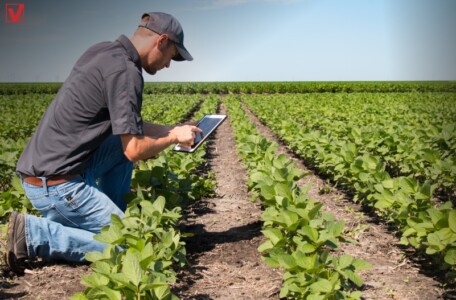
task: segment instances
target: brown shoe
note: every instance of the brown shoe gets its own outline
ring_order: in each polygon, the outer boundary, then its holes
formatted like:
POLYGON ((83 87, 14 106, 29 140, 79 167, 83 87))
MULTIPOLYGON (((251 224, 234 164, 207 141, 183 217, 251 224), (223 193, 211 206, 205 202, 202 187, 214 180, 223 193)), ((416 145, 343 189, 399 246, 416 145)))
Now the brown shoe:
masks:
POLYGON ((6 262, 10 269, 15 273, 19 274, 23 274, 25 269, 25 260, 28 259, 28 255, 26 242, 25 235, 25 217, 23 213, 13 212, 10 217, 8 225, 8 232, 6 252, 6 262))

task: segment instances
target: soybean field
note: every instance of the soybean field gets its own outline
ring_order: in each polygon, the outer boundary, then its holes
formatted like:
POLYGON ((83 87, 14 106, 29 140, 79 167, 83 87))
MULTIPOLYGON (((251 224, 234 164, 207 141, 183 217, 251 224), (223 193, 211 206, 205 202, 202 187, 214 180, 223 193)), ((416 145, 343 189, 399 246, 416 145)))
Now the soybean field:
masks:
MULTIPOLYGON (((135 164, 125 219, 112 215, 112 224, 93 237, 106 244, 104 253, 87 253, 87 264, 78 265, 53 262, 33 261, 24 276, 12 275, 4 265, 0 278, 0 299, 334 299, 455 299, 456 292, 456 82, 199 82, 195 83, 146 83, 143 95, 142 116, 145 121, 167 125, 196 121, 206 114, 224 113, 229 117, 205 144, 192 155, 167 149, 155 157, 135 164)), ((60 87, 60 83, 0 83, 0 220, 2 257, 5 247, 8 216, 13 210, 38 215, 25 196, 15 170, 17 159, 60 87)))

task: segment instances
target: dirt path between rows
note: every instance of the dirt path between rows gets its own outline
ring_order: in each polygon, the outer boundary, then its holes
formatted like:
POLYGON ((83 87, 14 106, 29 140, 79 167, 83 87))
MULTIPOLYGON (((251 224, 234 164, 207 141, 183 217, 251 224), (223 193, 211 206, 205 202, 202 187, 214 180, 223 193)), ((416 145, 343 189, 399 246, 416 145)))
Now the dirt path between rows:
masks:
POLYGON ((25 276, 17 276, 9 278, 2 278, 0 282, 0 300, 13 299, 42 300, 58 300, 67 299, 76 292, 83 291, 84 287, 80 282, 82 276, 90 274, 90 268, 86 265, 77 265, 57 264, 53 265, 50 264, 29 270, 26 270, 25 276))
POLYGON ((283 153, 295 161, 300 169, 309 174, 298 182, 299 187, 309 183, 312 187, 309 191, 310 197, 323 203, 323 209, 335 215, 338 220, 343 220, 349 238, 356 240, 356 244, 345 243, 341 245, 341 253, 348 254, 369 261, 373 266, 371 270, 362 271, 361 275, 364 281, 365 287, 362 298, 369 299, 408 299, 412 300, 423 299, 444 299, 444 290, 440 287, 440 283, 431 277, 422 273, 421 266, 409 259, 404 251, 399 245, 399 240, 390 232, 384 224, 379 224, 377 218, 366 215, 360 205, 353 203, 348 197, 311 171, 292 153, 280 142, 276 135, 272 133, 268 127, 261 123, 249 109, 244 106, 246 112, 259 131, 267 138, 279 144, 278 152, 283 153))
MULTIPOLYGON (((250 197, 247 190, 247 175, 236 153, 234 140, 229 118, 216 131, 215 138, 208 146, 209 157, 207 162, 210 169, 215 173, 217 183, 216 194, 214 198, 204 199, 187 208, 188 217, 183 231, 194 233, 194 237, 187 240, 187 249, 190 265, 179 276, 179 281, 172 290, 182 299, 278 299, 282 275, 279 271, 266 266, 261 260, 257 248, 263 240, 261 229, 260 216, 261 212, 260 205, 249 201, 250 197)), ((223 106, 221 113, 227 113, 223 106)))

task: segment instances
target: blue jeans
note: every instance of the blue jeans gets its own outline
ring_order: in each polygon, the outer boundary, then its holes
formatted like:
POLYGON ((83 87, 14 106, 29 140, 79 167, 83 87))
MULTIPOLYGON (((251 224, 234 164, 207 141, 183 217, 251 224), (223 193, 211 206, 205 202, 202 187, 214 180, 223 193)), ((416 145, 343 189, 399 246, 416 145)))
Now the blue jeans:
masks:
POLYGON ((55 260, 62 260, 74 262, 83 262, 85 254, 92 251, 102 251, 106 245, 93 239, 93 235, 100 232, 101 228, 111 223, 110 214, 115 214, 123 218, 126 204, 121 198, 125 193, 129 192, 130 188, 133 165, 124 155, 119 136, 109 136, 92 156, 84 173, 81 177, 58 185, 39 187, 22 182, 26 194, 35 208, 44 216, 38 217, 30 215, 25 216, 25 230, 28 253, 30 258, 41 257, 46 261, 55 260))

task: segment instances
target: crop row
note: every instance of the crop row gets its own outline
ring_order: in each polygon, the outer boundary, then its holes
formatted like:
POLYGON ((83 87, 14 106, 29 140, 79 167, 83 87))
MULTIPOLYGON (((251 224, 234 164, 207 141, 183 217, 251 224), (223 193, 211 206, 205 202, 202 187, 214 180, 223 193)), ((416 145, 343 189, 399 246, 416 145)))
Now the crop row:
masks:
MULTIPOLYGON (((359 112, 355 106, 357 102, 351 107, 351 101, 343 101, 344 109, 339 106, 328 106, 320 97, 313 101, 309 98, 294 101, 294 109, 282 110, 280 106, 287 102, 282 98, 268 97, 249 97, 245 96, 241 99, 246 102, 253 112, 265 123, 296 153, 321 173, 326 175, 354 195, 354 200, 374 208, 378 214, 397 225, 402 234, 401 242, 424 251, 451 275, 456 265, 456 213, 451 202, 441 203, 432 201, 435 186, 431 184, 432 177, 422 181, 413 174, 392 177, 387 169, 385 157, 378 148, 382 147, 389 148, 381 143, 399 141, 394 135, 400 135, 404 131, 410 135, 415 130, 400 123, 409 122, 407 115, 408 108, 413 112, 414 106, 405 107, 403 113, 405 117, 403 122, 393 119, 383 123, 374 123, 366 127, 373 131, 381 132, 382 130, 390 135, 389 137, 379 137, 363 131, 364 127, 355 124, 359 118, 369 120, 369 110, 392 104, 385 99, 377 98, 382 102, 375 104, 371 103, 364 107, 364 113, 368 116, 354 117, 351 130, 343 137, 338 128, 346 125, 332 117, 351 113, 352 109, 359 112), (359 131, 358 135, 368 134, 369 138, 360 143, 353 141, 353 131, 359 131), (313 123, 322 120, 315 111, 321 106, 326 107, 320 113, 326 116, 328 125, 313 123), (300 103, 307 108, 303 110, 295 103, 300 103), (372 149, 366 148, 366 144, 373 145, 372 149)), ((448 184, 454 187, 454 154, 445 156, 447 147, 453 147, 455 134, 445 131, 449 125, 444 120, 430 125, 441 130, 435 130, 436 134, 444 137, 446 144, 427 145, 440 154, 439 159, 453 165, 448 168, 450 173, 448 184)), ((420 150, 424 148, 418 142, 425 143, 422 138, 411 138, 408 143, 420 150)), ((440 117, 426 116, 422 110, 424 122, 430 122, 440 117)), ((422 159, 419 151, 410 162, 420 163, 422 159)), ((414 128, 419 133, 425 132, 422 124, 414 128)), ((446 109, 450 111, 455 108, 449 101, 446 109)), ((429 166, 435 168, 442 164, 438 162, 429 166)), ((389 118, 388 113, 379 117, 389 118)), ((420 95, 414 95, 421 101, 420 95)), ((444 173, 447 169, 443 169, 439 172, 444 173)), ((419 100, 415 104, 420 107, 419 100)), ((346 117, 347 122, 353 121, 346 117)), ((428 111, 434 111, 429 106, 428 111)))
POLYGON ((10 187, 10 183, 14 170, 16 162, 19 156, 26 144, 28 139, 35 129, 45 109, 52 99, 52 95, 29 94, 25 95, 20 95, 4 96, 0 95, 0 110, 1 114, 0 123, 0 192, 6 190, 10 187))
MULTIPOLYGON (((171 292, 169 285, 176 281, 176 273, 173 269, 186 264, 184 236, 178 229, 178 223, 182 215, 181 208, 188 200, 197 199, 203 195, 211 192, 214 186, 211 177, 196 176, 194 172, 204 160, 205 147, 201 147, 197 152, 191 155, 166 150, 153 159, 141 162, 134 171, 132 182, 133 192, 127 197, 128 203, 124 220, 112 215, 112 225, 105 228, 94 238, 107 244, 103 253, 89 253, 86 257, 91 263, 92 274, 84 277, 82 281, 87 287, 84 292, 75 294, 71 299, 178 299, 171 292)), ((192 108, 190 104, 185 112, 177 107, 173 113, 162 115, 160 119, 146 113, 144 119, 160 123, 176 123, 185 120, 192 108)), ((205 114, 215 113, 219 100, 215 97, 208 97, 194 116, 195 121, 205 114)))
MULTIPOLYGON (((456 81, 408 82, 376 82, 371 82, 151 82, 145 84, 144 94, 159 94, 163 93, 178 94, 204 94, 211 93, 215 94, 260 93, 317 93, 328 92, 332 93, 371 92, 379 93, 402 92, 456 92, 456 81)), ((0 83, 0 95, 26 94, 30 93, 53 94, 57 93, 61 86, 61 83, 0 83)))
MULTIPOLYGON (((286 96, 244 97, 261 116, 262 111, 269 111, 276 121, 271 126, 281 126, 278 122, 285 116, 299 124, 299 130, 305 140, 300 143, 304 148, 309 140, 318 140, 320 144, 346 144, 351 150, 348 154, 354 156, 365 154, 378 156, 391 176, 410 176, 421 182, 428 180, 432 183, 443 198, 449 198, 456 189, 456 110, 455 94, 447 93, 421 93, 383 94, 362 93, 358 94, 321 94, 286 96), (272 112, 271 107, 276 108, 272 112)), ((315 157, 320 164, 327 160, 327 153, 315 150, 310 156, 315 157)))
POLYGON ((362 286, 362 280, 358 274, 359 270, 367 269, 371 267, 369 263, 348 255, 335 256, 332 251, 338 249, 340 241, 346 241, 343 237, 344 221, 337 221, 333 215, 321 211, 322 204, 308 197, 308 187, 298 188, 296 181, 304 176, 291 159, 287 158, 284 154, 275 155, 278 145, 265 139, 256 129, 243 110, 237 98, 231 97, 226 100, 228 106, 229 116, 234 128, 238 151, 249 173, 249 189, 261 202, 266 208, 262 214, 263 226, 263 233, 267 239, 258 249, 263 255, 264 262, 275 268, 281 268, 285 270, 280 297, 290 299, 361 299, 361 293, 358 289, 362 286))

